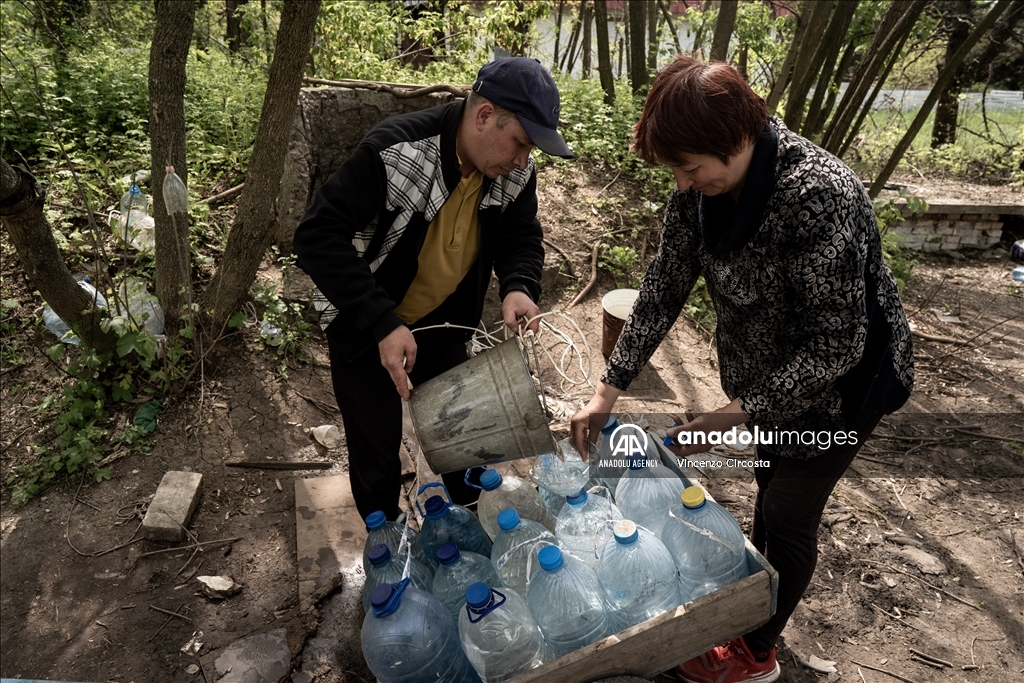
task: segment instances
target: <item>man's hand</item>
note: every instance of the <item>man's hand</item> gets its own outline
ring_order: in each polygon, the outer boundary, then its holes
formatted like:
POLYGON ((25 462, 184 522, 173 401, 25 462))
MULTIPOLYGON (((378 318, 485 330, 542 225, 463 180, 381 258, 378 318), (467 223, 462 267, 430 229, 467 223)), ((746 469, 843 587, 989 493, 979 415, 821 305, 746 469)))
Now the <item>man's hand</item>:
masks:
MULTIPOLYGON (((515 332, 521 327, 517 319, 524 317, 528 320, 535 318, 540 312, 539 308, 527 294, 520 290, 515 290, 508 293, 503 300, 502 309, 504 323, 515 332)), ((539 319, 535 319, 527 327, 535 333, 539 330, 539 319)))
POLYGON ((712 412, 703 414, 694 419, 691 413, 687 412, 686 416, 689 421, 684 424, 668 430, 668 435, 673 438, 673 445, 667 447, 679 457, 688 457, 695 454, 709 451, 713 446, 704 439, 704 443, 698 443, 687 446, 679 445, 677 437, 681 432, 725 432, 746 422, 748 418, 740 406, 739 398, 726 406, 712 412))
POLYGON ((386 368, 399 393, 404 400, 408 400, 410 396, 411 383, 407 375, 412 369, 416 359, 417 345, 413 335, 409 328, 403 325, 394 330, 378 343, 382 365, 386 368))
POLYGON ((589 446, 588 441, 592 444, 596 442, 601 430, 604 426, 617 398, 621 394, 621 390, 604 383, 600 383, 595 394, 586 406, 572 417, 570 425, 570 436, 574 445, 584 460, 588 460, 589 446))

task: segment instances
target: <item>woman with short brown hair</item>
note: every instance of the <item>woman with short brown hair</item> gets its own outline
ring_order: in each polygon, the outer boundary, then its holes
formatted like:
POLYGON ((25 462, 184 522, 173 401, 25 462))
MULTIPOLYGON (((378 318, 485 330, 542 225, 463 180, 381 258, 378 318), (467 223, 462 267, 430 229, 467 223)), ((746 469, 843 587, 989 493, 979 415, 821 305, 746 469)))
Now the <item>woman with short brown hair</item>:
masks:
MULTIPOLYGON (((669 433, 723 431, 745 423, 752 429, 857 433, 856 443, 758 445, 757 458, 770 464, 754 472, 758 487, 750 540, 779 573, 777 612, 768 622, 752 632, 679 665, 677 672, 688 683, 770 682, 780 677, 774 646, 811 579, 817 560, 817 531, 824 506, 839 479, 881 417, 905 404, 913 385, 913 359, 909 329, 894 277, 884 261, 873 208, 857 175, 841 161, 770 117, 763 101, 731 66, 679 56, 656 77, 635 130, 634 149, 649 162, 669 165, 678 184, 667 203, 659 251, 647 269, 640 292, 593 398, 571 421, 576 444, 598 434, 619 395, 629 386, 675 322, 699 275, 705 278, 718 318, 716 334, 722 387, 731 402, 669 433)), ((709 444, 673 448, 682 457, 710 449, 709 444)))

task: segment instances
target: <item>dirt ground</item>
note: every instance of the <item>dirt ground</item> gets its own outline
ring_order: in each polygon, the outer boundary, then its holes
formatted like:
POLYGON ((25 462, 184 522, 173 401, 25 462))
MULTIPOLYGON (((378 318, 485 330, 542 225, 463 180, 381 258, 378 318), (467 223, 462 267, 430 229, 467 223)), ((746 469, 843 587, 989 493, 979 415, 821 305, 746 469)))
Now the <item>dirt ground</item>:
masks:
MULTIPOLYGON (((0 596, 0 675, 82 681, 214 681, 214 674, 199 660, 243 636, 286 627, 295 671, 318 672, 319 683, 373 681, 357 650, 336 646, 356 629, 362 617, 328 599, 318 616, 298 613, 293 480, 345 472, 344 445, 327 454, 316 449, 305 429, 337 422, 324 339, 316 333, 306 349, 315 362, 289 370, 286 380, 275 371, 276 360, 250 327, 216 347, 187 396, 168 402, 148 454, 126 453, 112 465, 113 478, 97 484, 77 477, 59 481, 38 498, 14 508, 6 485, 0 493, 2 532, 0 596), (189 530, 203 546, 174 548, 138 539, 141 515, 166 470, 201 471, 204 487, 189 530), (226 463, 242 460, 331 460, 331 470, 283 471, 229 468, 226 463), (213 603, 199 593, 194 576, 226 574, 245 586, 240 595, 213 603), (182 648, 194 637, 203 643, 197 655, 182 648)), ((834 661, 842 680, 883 683, 890 681, 1000 683, 1024 678, 1024 447, 1024 290, 1011 280, 1007 245, 957 258, 941 255, 921 257, 903 298, 916 332, 917 385, 909 406, 885 420, 873 438, 832 495, 819 536, 820 560, 812 583, 784 635, 779 654, 785 683, 828 680, 796 662, 813 656, 834 661), (950 663, 938 669, 914 659, 913 649, 950 663), (933 309, 960 320, 945 323, 933 309)), ((588 338, 592 382, 600 376, 600 295, 642 273, 614 277, 603 271, 581 304, 568 306, 590 278, 592 245, 607 231, 636 229, 641 262, 655 252, 657 219, 629 213, 645 200, 604 168, 580 165, 543 170, 539 195, 549 246, 543 310, 566 310, 588 338)), ((682 316, 619 407, 624 412, 649 414, 712 409, 723 404, 712 338, 682 316)), ((28 330, 18 346, 25 364, 0 369, 0 473, 3 479, 28 459, 32 444, 50 438, 38 404, 63 381, 41 351, 50 341, 28 330)), ((752 475, 704 481, 749 532, 754 493, 752 475)), ((558 434, 590 388, 562 381, 542 362, 555 409, 558 434)), ((21 300, 25 316, 37 305, 11 251, 4 246, 4 297, 21 300)), ((552 324, 569 332, 570 322, 552 316, 552 324)))

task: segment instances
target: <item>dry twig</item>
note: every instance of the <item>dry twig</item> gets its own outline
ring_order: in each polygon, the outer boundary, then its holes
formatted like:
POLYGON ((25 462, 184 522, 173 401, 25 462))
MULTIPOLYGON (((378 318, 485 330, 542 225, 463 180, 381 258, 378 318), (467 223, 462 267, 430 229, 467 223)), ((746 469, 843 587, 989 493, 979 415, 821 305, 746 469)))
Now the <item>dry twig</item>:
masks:
POLYGON ((597 273, 598 255, 601 244, 600 240, 594 243, 592 250, 591 275, 588 283, 573 300, 569 305, 569 307, 575 306, 580 301, 587 295, 597 281, 597 273))
POLYGON ((913 680, 881 668, 865 664, 851 659, 852 663, 870 670, 885 674, 905 682, 906 683, 916 683, 913 680))
POLYGON ((928 654, 913 648, 909 648, 909 652, 922 658, 929 660, 934 663, 940 665, 951 668, 954 666, 951 663, 928 654))

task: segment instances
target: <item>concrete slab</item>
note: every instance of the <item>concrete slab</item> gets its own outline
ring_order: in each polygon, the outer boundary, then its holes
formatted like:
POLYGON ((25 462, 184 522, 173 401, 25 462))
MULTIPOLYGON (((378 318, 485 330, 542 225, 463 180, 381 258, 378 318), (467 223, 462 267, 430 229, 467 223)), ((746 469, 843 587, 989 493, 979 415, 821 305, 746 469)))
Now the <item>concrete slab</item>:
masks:
POLYGON ((142 525, 146 537, 152 540, 169 541, 180 541, 184 539, 186 526, 198 502, 202 479, 202 475, 194 472, 168 471, 164 475, 150 504, 142 525))

